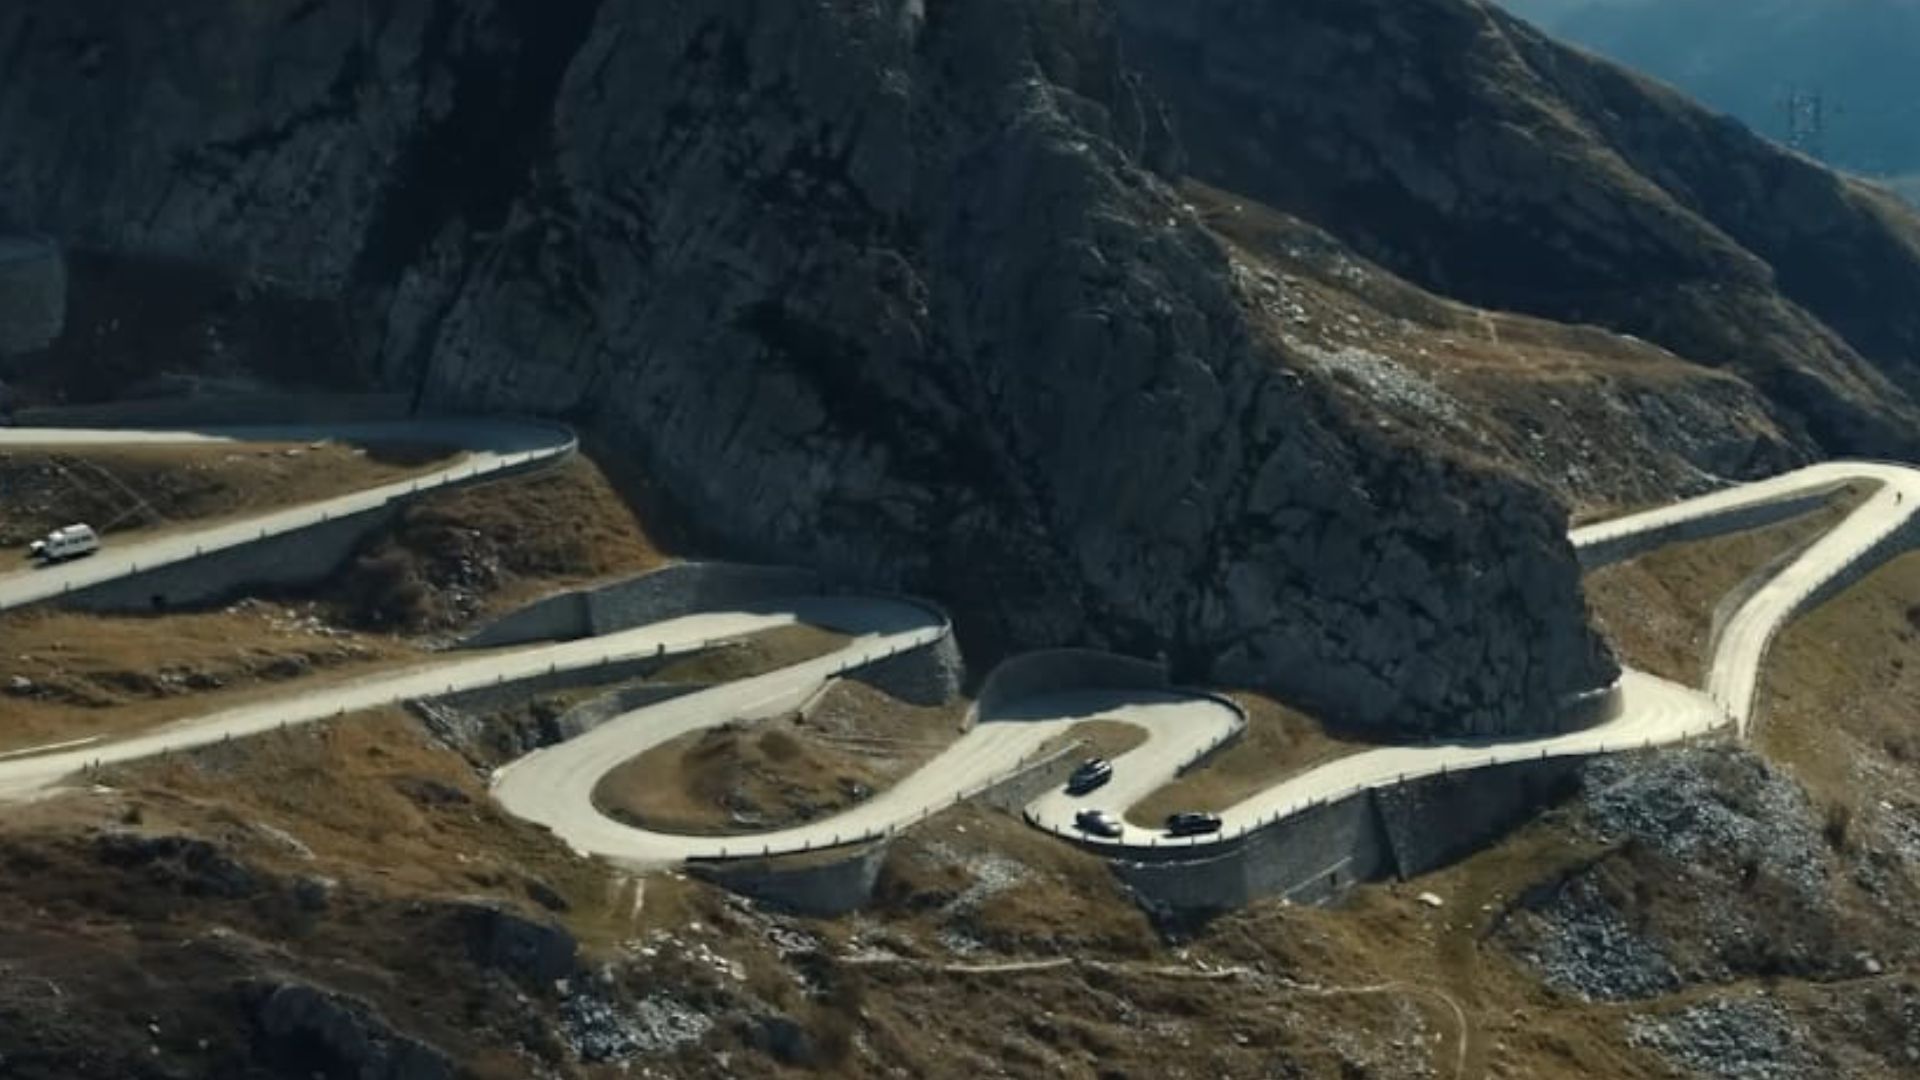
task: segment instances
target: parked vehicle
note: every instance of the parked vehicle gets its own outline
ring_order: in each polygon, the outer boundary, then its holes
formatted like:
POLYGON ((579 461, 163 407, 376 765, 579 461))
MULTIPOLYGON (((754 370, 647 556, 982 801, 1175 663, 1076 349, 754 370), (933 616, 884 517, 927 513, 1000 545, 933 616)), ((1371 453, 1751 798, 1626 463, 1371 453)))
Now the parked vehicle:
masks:
POLYGON ((1165 823, 1165 828, 1168 835, 1177 837, 1210 834, 1219 832, 1222 826, 1221 819, 1215 814, 1193 811, 1184 811, 1169 815, 1165 823))
POLYGON ((87 524, 74 524, 54 530, 41 540, 34 541, 28 548, 29 557, 40 559, 44 563, 53 563, 92 554, 100 548, 100 540, 96 532, 87 524))
POLYGON ((1105 784, 1112 778, 1113 768, 1109 761, 1099 758, 1092 758, 1082 762, 1069 777, 1066 788, 1068 794, 1078 795, 1087 793, 1105 784))
POLYGON ((1081 831, 1091 835, 1109 838, 1119 837, 1123 830, 1120 821, 1111 814, 1103 810, 1095 809, 1087 809, 1077 812, 1074 825, 1081 831))

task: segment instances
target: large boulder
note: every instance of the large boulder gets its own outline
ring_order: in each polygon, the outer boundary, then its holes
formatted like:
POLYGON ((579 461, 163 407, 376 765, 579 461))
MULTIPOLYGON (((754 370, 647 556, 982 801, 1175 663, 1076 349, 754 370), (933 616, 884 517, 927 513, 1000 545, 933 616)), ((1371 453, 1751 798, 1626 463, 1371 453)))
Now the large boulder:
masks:
POLYGON ((372 1005, 362 1000, 303 983, 293 981, 253 985, 247 988, 255 1034, 255 1056, 261 1060, 289 1070, 289 1075, 328 1077, 332 1080, 449 1080, 454 1074, 453 1062, 444 1053, 429 1044, 395 1031, 372 1005))
POLYGON ((462 931, 469 955, 476 964, 500 970, 523 981, 545 984, 568 977, 576 970, 577 943, 570 933, 556 925, 531 919, 501 907, 477 902, 455 906, 454 915, 462 931))
POLYGON ((101 832, 94 837, 94 853, 103 864, 141 872, 149 881, 178 889, 190 895, 235 899, 253 895, 261 887, 254 873, 243 863, 208 840, 186 835, 155 835, 119 829, 101 832))

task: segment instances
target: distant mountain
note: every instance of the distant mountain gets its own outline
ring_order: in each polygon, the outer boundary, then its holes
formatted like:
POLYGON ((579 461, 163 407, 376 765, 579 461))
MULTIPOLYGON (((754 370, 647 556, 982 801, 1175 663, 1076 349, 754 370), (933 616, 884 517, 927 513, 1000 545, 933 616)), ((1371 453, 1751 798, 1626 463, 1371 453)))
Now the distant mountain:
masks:
POLYGON ((1834 165, 1872 175, 1895 176, 1920 172, 1920 0, 1504 0, 1509 9, 1562 37, 1666 81, 1772 138, 1782 139, 1786 132, 1785 97, 1794 89, 1820 93, 1828 110, 1821 155, 1834 165))

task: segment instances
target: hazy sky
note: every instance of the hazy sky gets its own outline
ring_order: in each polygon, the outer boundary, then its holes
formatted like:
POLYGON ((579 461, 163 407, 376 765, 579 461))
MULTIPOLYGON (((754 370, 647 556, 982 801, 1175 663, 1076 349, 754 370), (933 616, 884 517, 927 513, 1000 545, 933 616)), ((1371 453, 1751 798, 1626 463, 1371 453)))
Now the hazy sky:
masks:
POLYGON ((1563 37, 1668 82, 1773 139, 1787 137, 1787 101, 1791 93, 1818 94, 1822 110, 1818 147, 1832 163, 1872 174, 1920 173, 1920 0, 1505 0, 1508 7, 1563 37))

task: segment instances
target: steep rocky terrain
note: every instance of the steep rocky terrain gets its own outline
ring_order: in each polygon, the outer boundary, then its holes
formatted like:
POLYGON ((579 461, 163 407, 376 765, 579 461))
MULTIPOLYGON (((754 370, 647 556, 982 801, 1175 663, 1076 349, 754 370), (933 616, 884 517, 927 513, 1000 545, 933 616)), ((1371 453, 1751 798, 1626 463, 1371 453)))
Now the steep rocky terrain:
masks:
POLYGON ((1608 327, 1654 341, 1692 362, 1735 371, 1768 397, 1779 414, 1834 452, 1911 454, 1920 368, 1920 221, 1886 194, 1839 177, 1646 80, 1563 46, 1490 5, 1462 0, 1304 0, 1280 5, 1204 0, 1173 4, 1121 0, 1127 46, 1173 109, 1194 176, 1317 223, 1370 259, 1435 291, 1481 305, 1608 327))

